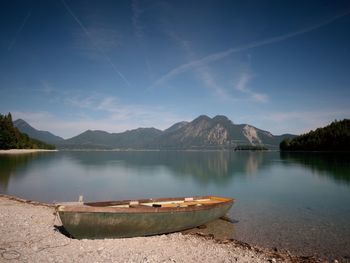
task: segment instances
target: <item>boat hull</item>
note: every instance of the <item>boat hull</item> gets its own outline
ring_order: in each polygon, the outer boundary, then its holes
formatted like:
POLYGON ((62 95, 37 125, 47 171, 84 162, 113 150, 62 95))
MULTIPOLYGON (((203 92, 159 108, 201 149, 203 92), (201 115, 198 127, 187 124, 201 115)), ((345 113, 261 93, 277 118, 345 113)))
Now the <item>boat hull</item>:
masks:
POLYGON ((74 237, 80 239, 87 238, 91 239, 110 238, 118 238, 153 235, 179 231, 195 227, 209 222, 225 215, 232 206, 232 202, 228 202, 208 208, 192 210, 184 209, 176 211, 172 210, 165 211, 147 212, 148 211, 128 213, 130 212, 93 212, 83 211, 79 212, 73 211, 59 211, 60 218, 65 229, 74 237))

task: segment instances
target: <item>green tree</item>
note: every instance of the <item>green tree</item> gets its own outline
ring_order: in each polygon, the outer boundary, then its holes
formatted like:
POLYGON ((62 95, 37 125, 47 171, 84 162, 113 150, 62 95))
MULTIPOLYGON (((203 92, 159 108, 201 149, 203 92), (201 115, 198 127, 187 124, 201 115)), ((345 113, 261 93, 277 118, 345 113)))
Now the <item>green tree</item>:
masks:
POLYGON ((291 140, 285 140, 280 143, 280 149, 283 151, 350 151, 350 119, 345 119, 341 121, 334 121, 329 125, 323 128, 319 128, 306 134, 301 135, 291 140))
POLYGON ((32 139, 26 134, 20 132, 17 128, 13 126, 12 117, 11 112, 6 115, 0 114, 0 149, 21 149, 19 148, 28 149, 40 148, 43 149, 55 149, 55 146, 47 144, 38 140, 32 139))

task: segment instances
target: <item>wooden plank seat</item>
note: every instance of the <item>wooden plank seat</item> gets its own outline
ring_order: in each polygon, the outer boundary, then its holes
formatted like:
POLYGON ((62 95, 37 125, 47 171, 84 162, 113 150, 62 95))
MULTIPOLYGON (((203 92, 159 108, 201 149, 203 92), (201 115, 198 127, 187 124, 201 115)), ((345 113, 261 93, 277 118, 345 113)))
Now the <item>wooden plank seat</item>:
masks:
POLYGON ((206 200, 204 201, 192 201, 179 203, 175 204, 171 203, 166 204, 162 204, 162 207, 183 207, 199 205, 206 205, 211 204, 220 203, 220 201, 214 200, 206 200))
POLYGON ((220 203, 221 201, 222 200, 216 198, 200 199, 195 200, 192 198, 186 198, 182 200, 164 201, 148 202, 140 203, 137 201, 131 201, 127 204, 122 204, 110 206, 111 207, 125 208, 142 207, 179 207, 198 206, 212 204, 220 203))

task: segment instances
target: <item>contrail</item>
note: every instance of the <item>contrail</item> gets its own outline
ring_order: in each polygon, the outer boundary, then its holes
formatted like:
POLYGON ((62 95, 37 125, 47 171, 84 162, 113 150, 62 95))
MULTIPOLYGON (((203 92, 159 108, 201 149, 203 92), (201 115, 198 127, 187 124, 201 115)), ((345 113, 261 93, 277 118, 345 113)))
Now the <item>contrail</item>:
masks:
POLYGON ((60 0, 62 1, 62 3, 67 11, 73 18, 78 24, 94 46, 97 51, 105 58, 112 68, 122 79, 126 84, 129 87, 131 87, 131 85, 129 81, 126 78, 117 68, 113 62, 107 54, 100 48, 99 48, 93 40, 90 33, 89 32, 86 28, 73 12, 68 5, 64 0, 60 0))
POLYGON ((212 54, 204 57, 200 59, 183 64, 173 69, 164 75, 155 82, 155 85, 158 85, 190 69, 207 64, 211 63, 226 57, 234 53, 235 53, 270 44, 279 42, 314 30, 329 24, 341 18, 350 14, 350 10, 348 10, 343 13, 333 17, 318 24, 307 27, 303 29, 285 34, 279 36, 266 39, 260 41, 254 42, 241 46, 235 48, 231 48, 224 51, 212 54))
POLYGON ((11 42, 8 47, 8 51, 11 51, 16 42, 17 39, 19 35, 23 29, 29 18, 31 14, 31 10, 30 10, 27 15, 23 21, 21 25, 17 31, 15 35, 15 36, 11 42))
POLYGON ((140 15, 144 12, 140 7, 138 0, 132 0, 131 7, 132 11, 132 15, 131 19, 134 31, 135 36, 137 39, 138 44, 142 51, 144 60, 148 73, 148 77, 153 80, 153 70, 147 55, 146 56, 145 47, 143 41, 144 35, 143 28, 140 22, 140 15))
POLYGON ((134 32, 137 37, 142 38, 143 36, 143 29, 139 22, 139 17, 142 12, 139 7, 139 4, 137 0, 132 0, 132 2, 131 6, 133 14, 132 17, 132 23, 134 28, 134 32))

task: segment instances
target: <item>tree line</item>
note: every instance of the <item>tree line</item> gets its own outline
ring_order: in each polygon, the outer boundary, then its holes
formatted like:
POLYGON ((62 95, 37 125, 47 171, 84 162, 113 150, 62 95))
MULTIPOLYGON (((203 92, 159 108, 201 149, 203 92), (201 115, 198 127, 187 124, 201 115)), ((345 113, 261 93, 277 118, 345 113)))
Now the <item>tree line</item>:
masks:
POLYGON ((350 151, 350 119, 345 119, 341 121, 336 120, 329 125, 323 128, 319 128, 314 131, 310 131, 310 132, 296 137, 291 140, 287 139, 283 140, 280 144, 280 150, 285 151, 350 151))
POLYGON ((235 151, 262 151, 267 150, 269 149, 262 145, 239 145, 234 148, 235 151))
POLYGON ((35 139, 30 138, 27 134, 20 132, 13 124, 11 113, 5 115, 0 114, 0 149, 55 149, 55 146, 43 142, 35 139))

